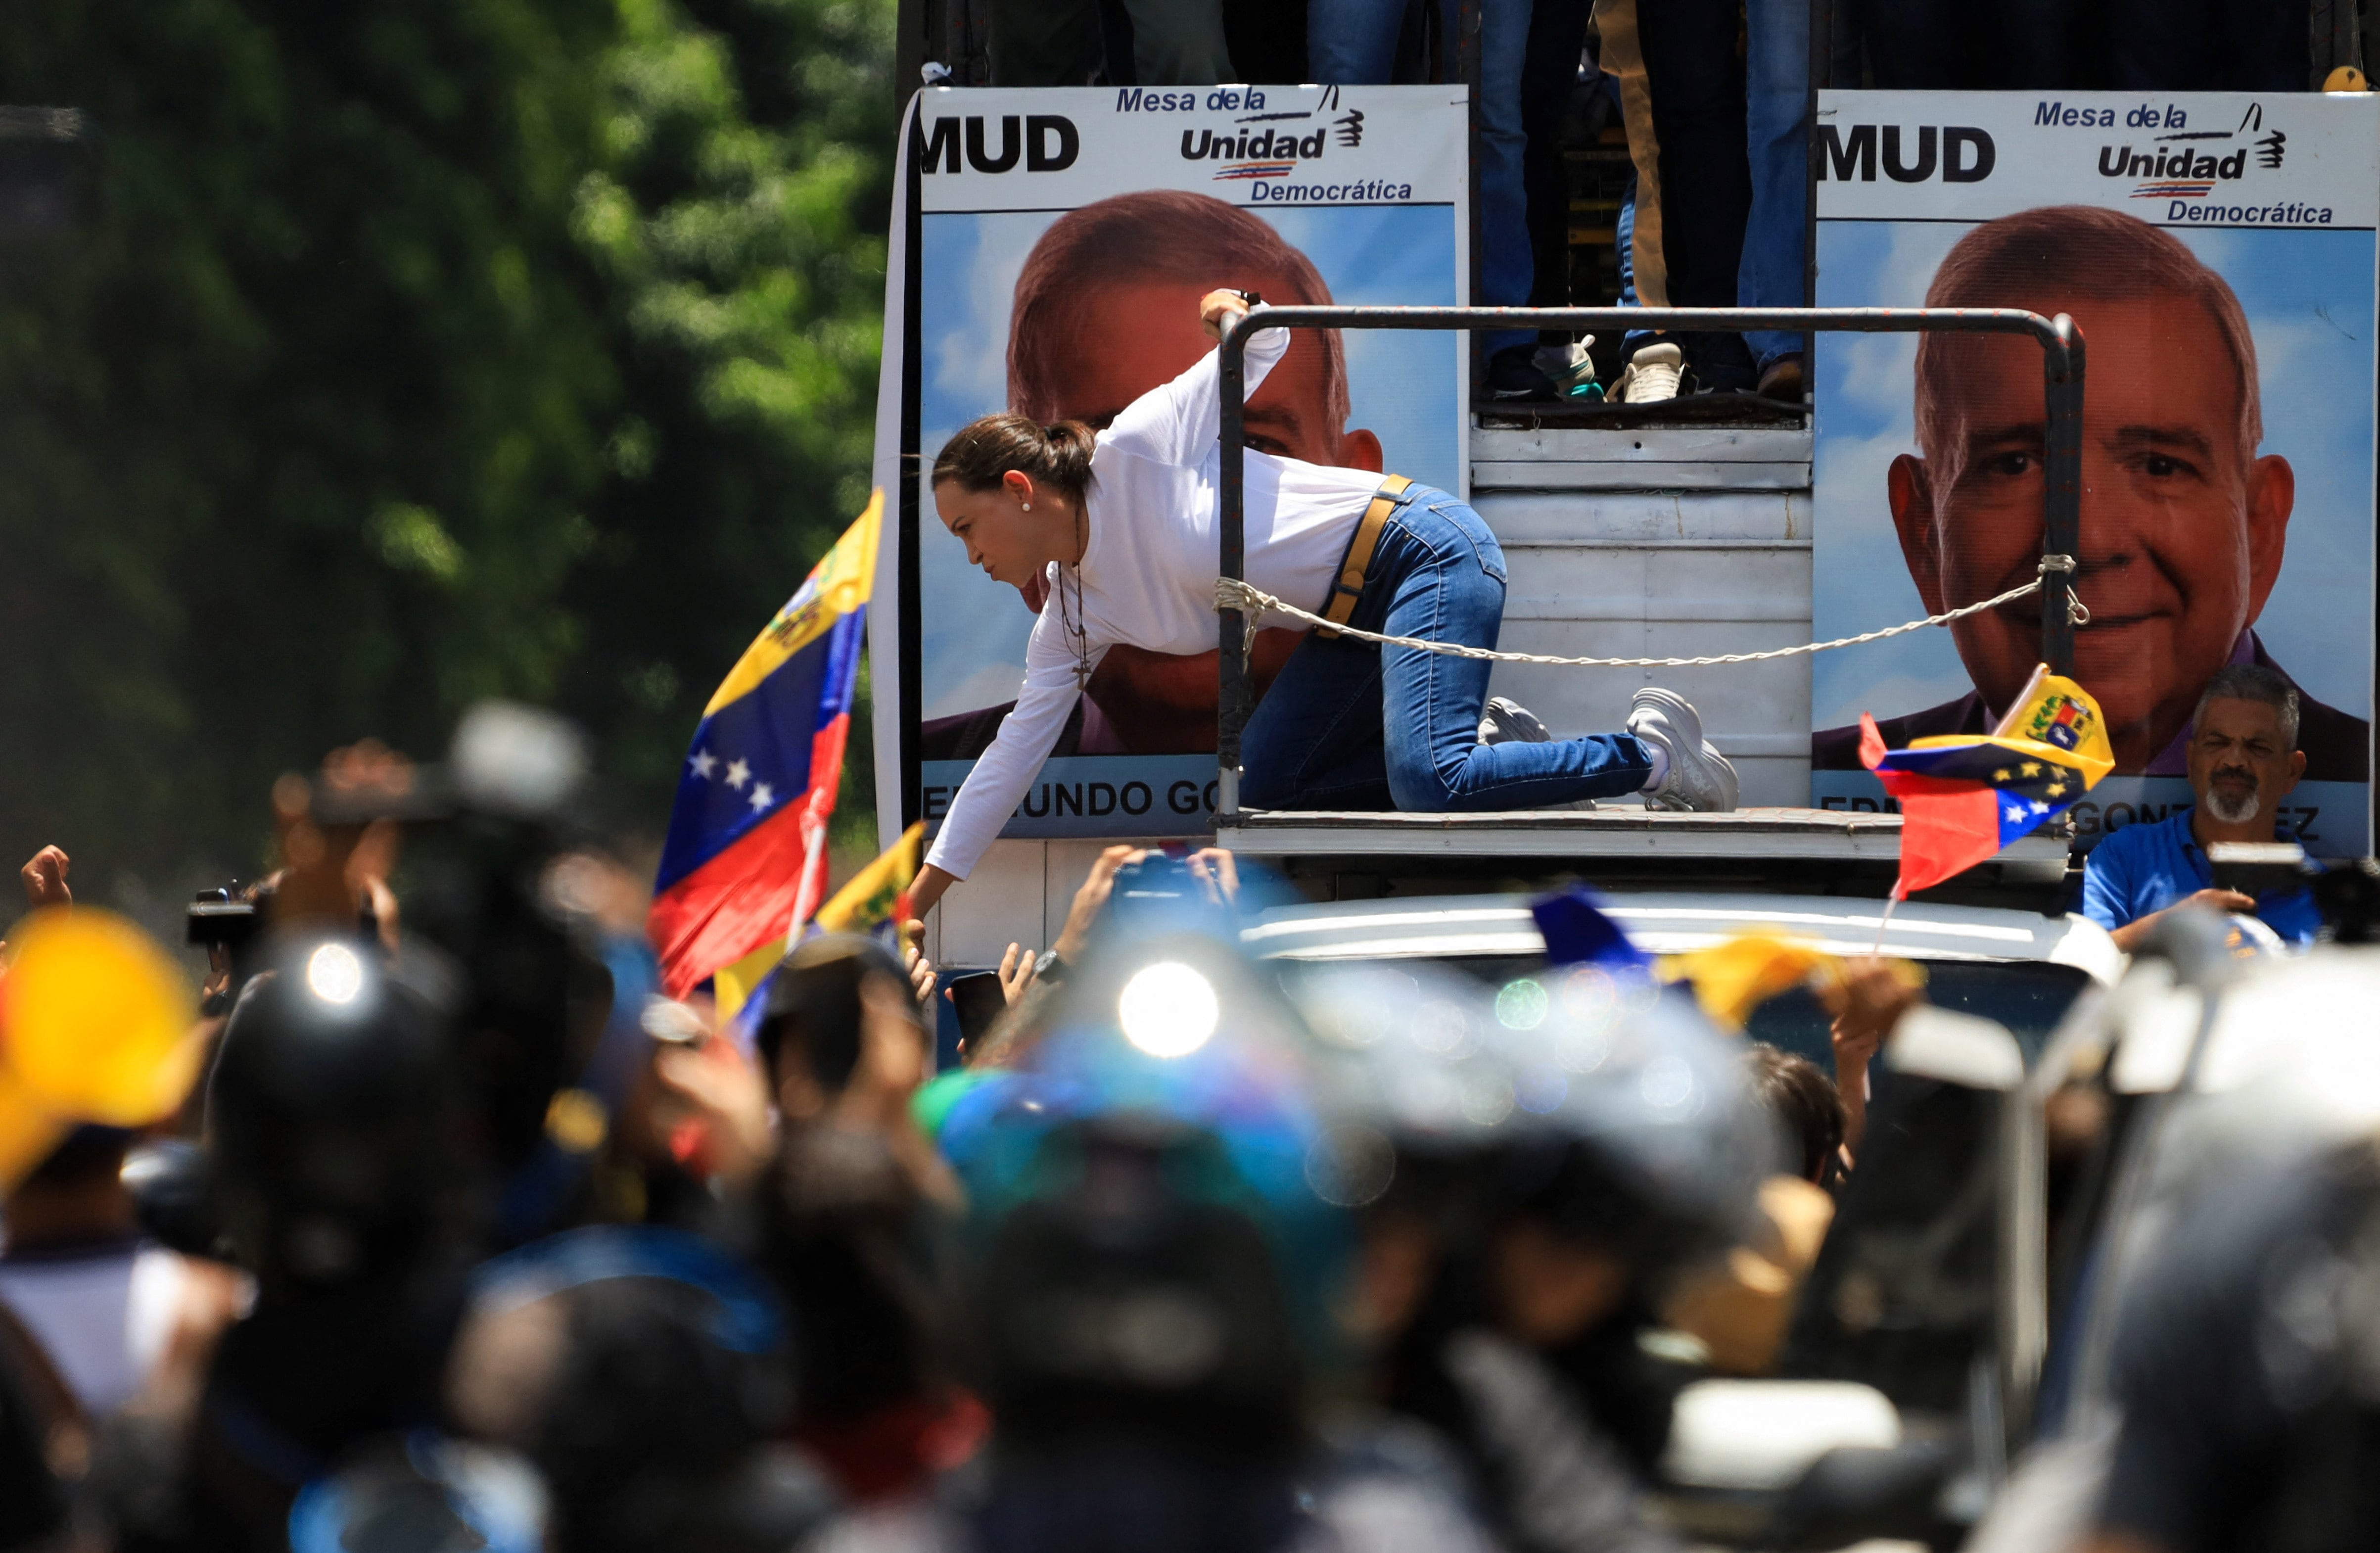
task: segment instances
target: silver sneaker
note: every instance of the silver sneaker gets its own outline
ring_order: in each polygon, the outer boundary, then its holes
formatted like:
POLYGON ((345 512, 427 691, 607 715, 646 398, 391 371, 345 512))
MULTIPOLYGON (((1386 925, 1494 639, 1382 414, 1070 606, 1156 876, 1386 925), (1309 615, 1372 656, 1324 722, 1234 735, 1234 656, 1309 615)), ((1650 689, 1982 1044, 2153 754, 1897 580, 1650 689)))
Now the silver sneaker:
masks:
POLYGON ((1644 346, 1635 353, 1607 397, 1629 404, 1657 403, 1679 397, 1683 363, 1682 347, 1678 344, 1665 342, 1644 346))
POLYGON ((1538 743, 1551 742, 1553 736, 1541 720, 1526 709, 1506 698, 1499 697, 1488 699, 1478 729, 1478 743, 1489 745, 1515 742, 1538 743))
MULTIPOLYGON (((1554 736, 1538 717, 1509 698, 1490 698, 1478 728, 1478 742, 1486 746, 1513 742, 1538 743, 1553 742, 1554 736)), ((1581 799, 1539 807, 1585 811, 1592 810, 1597 807, 1594 799, 1581 799)))
POLYGON ((1671 811, 1731 812, 1738 807, 1739 783, 1734 767, 1704 738, 1700 715, 1682 698, 1663 688, 1646 687, 1636 692, 1625 728, 1633 736, 1665 752, 1669 767, 1659 786, 1644 795, 1647 809, 1671 811))

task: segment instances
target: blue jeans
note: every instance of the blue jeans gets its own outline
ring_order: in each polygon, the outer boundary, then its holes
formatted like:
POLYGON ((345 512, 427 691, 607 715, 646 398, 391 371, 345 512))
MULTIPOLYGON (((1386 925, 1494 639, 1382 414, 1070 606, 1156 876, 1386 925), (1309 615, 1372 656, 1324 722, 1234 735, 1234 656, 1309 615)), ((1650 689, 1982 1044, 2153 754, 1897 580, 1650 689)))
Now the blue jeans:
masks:
MULTIPOLYGON (((1804 306, 1805 293, 1808 51, 1810 22, 1808 0, 1747 0, 1747 145, 1751 179, 1751 199, 1738 275, 1737 305, 1747 308, 1804 306)), ((1743 335, 1757 370, 1764 371, 1781 358, 1803 353, 1805 336, 1799 333, 1752 330, 1743 335)))
MULTIPOLYGON (((1254 713, 1245 735, 1243 798, 1253 808, 1436 812, 1516 809, 1639 792, 1653 769, 1649 752, 1633 734, 1609 734, 1541 743, 1479 744, 1478 732, 1492 665, 1484 661, 1315 634, 1300 644, 1254 713)), ((1501 548, 1475 511, 1445 491, 1417 485, 1407 489, 1384 528, 1349 625, 1373 632, 1494 649, 1498 639, 1507 585, 1501 548)))
MULTIPOLYGON (((1530 28, 1532 0, 1480 0, 1479 155, 1477 194, 1480 238, 1473 288, 1478 305, 1527 307, 1535 276, 1526 214, 1522 112, 1522 79, 1530 28)), ((1310 0, 1306 16, 1309 78, 1318 84, 1362 85, 1390 83, 1407 0, 1310 0)), ((1492 332, 1485 337, 1488 352, 1536 342, 1535 330, 1492 332)), ((1442 37, 1453 39, 1456 12, 1454 0, 1441 0, 1442 37)))
MULTIPOLYGON (((1746 76, 1736 50, 1740 9, 1733 0, 1638 0, 1636 18, 1660 170, 1661 247, 1670 305, 1728 308, 1737 303, 1747 213, 1752 198, 1747 146, 1746 76)), ((1673 336, 1704 387, 1725 390, 1751 387, 1757 378, 1749 351, 1741 334, 1691 330, 1673 336)))

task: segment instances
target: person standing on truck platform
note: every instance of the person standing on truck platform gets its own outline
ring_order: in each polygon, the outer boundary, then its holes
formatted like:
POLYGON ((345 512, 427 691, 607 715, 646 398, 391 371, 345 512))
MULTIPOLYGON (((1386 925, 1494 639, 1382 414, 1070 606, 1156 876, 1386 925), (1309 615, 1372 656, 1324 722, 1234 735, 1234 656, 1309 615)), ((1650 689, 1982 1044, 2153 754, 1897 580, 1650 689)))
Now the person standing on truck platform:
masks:
MULTIPOLYGON (((1009 584, 1045 572, 1052 597, 1035 624, 1022 691, 992 746, 968 774, 909 894, 920 916, 970 869, 1024 795, 1087 679, 1113 643, 1185 653, 1215 647, 1220 386, 1216 351, 1135 402, 1100 434, 1075 421, 1046 426, 1014 414, 990 415, 960 430, 938 455, 931 479, 940 518, 988 576, 1009 584)), ((1243 796, 1253 807, 1445 811, 1545 807, 1643 791, 1652 808, 1731 810, 1739 791, 1733 768, 1703 739, 1699 716, 1681 697, 1651 686, 1637 692, 1626 733, 1539 742, 1478 743, 1490 669, 1488 661, 1317 634, 1297 648, 1247 727, 1243 796)), ((1475 513, 1451 494, 1391 476, 1313 465, 1249 449, 1245 454, 1246 576, 1276 597, 1311 601, 1334 625, 1492 649, 1500 627, 1507 574, 1500 546, 1475 513)), ((1286 330, 1261 331, 1246 345, 1246 384, 1252 394, 1287 350, 1286 330)), ((1245 292, 1214 291, 1201 300, 1200 320, 1211 337, 1262 299, 1245 292)))

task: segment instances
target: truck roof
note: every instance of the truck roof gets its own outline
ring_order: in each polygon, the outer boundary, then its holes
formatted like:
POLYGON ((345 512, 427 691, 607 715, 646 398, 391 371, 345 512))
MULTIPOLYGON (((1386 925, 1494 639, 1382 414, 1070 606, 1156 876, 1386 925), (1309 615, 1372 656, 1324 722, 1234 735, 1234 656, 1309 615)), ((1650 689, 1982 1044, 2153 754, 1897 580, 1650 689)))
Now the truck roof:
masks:
MULTIPOLYGON (((1318 904, 1269 909, 1242 931, 1243 941, 1260 957, 1303 960, 1536 956, 1545 949, 1524 892, 1318 904)), ((1770 928, 1838 955, 1864 955, 1876 950, 1882 910, 1878 902, 1826 896, 1745 892, 1621 892, 1604 895, 1601 904, 1639 947, 1654 954, 1691 952, 1756 928, 1770 928)), ((1882 950, 1888 955, 1921 961, 2022 962, 2070 965, 2107 986, 2119 977, 2125 959, 2105 929, 2076 915, 2052 916, 2019 909, 1902 902, 1884 925, 1882 950)))
MULTIPOLYGON (((1246 811, 1219 819, 1216 843, 1296 878, 1394 880, 1397 892, 1438 893, 1466 880, 1503 885, 1581 878, 1607 889, 1633 887, 1885 897, 1899 872, 1901 819, 1898 814, 1790 807, 1750 807, 1725 814, 1660 812, 1633 807, 1462 814, 1246 811)), ((2061 831, 2024 837, 1928 897, 1933 900, 2061 914, 2067 899, 2069 843, 2061 831)))

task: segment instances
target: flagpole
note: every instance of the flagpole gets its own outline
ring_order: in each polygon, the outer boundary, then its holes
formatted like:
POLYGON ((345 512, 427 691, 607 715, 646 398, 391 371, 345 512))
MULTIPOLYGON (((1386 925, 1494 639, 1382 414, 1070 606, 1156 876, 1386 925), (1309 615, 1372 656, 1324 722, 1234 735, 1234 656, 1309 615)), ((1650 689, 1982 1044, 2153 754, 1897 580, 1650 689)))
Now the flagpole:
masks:
MULTIPOLYGON (((823 900, 827 858, 827 819, 814 809, 803 819, 807 854, 804 868, 784 943, 784 952, 789 954, 800 942, 804 929, 823 900)), ((825 794, 831 803, 833 789, 828 789, 825 794)))
POLYGON ((1901 897, 1901 890, 1897 880, 1879 919, 1876 940, 1871 951, 1870 958, 1880 958, 1888 927, 1894 909, 1901 897))

